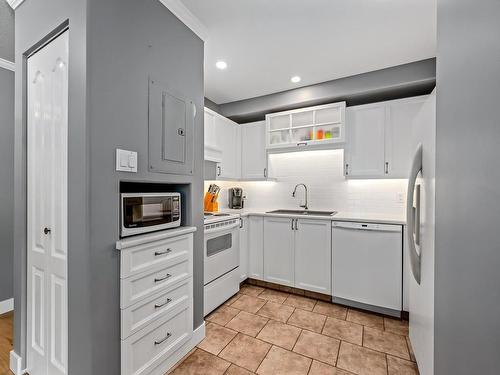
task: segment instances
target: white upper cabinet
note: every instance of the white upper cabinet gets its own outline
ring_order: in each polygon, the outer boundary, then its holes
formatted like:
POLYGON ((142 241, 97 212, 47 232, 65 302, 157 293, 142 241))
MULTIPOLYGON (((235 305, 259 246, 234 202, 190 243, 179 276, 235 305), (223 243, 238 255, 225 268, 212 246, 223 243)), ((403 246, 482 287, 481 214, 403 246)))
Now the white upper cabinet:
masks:
POLYGON ((427 97, 423 96, 351 107, 346 109, 346 123, 347 143, 345 149, 345 158, 344 173, 346 177, 361 178, 407 178, 409 171, 411 155, 415 151, 411 149, 411 132, 413 120, 427 97))
POLYGON ((214 114, 215 131, 216 137, 216 142, 221 151, 221 159, 217 166, 217 178, 226 179, 239 179, 241 175, 241 143, 240 126, 236 123, 218 114, 214 114))
POLYGON ((384 133, 386 113, 385 105, 375 104, 366 106, 350 107, 347 110, 347 146, 345 149, 345 175, 353 177, 368 176, 382 176, 384 173, 385 150, 384 145, 385 140, 384 133))
POLYGON ((241 129, 241 178, 249 180, 260 179, 267 179, 267 157, 265 140, 266 138, 266 125, 265 121, 259 121, 240 125, 241 129))
POLYGON ((218 143, 218 139, 216 130, 215 121, 216 114, 212 111, 206 108, 205 107, 204 116, 204 159, 209 161, 216 162, 222 162, 222 152, 218 143))
POLYGON ((270 114, 266 115, 266 149, 296 149, 301 147, 316 146, 325 146, 343 142, 345 141, 345 102, 331 104, 306 108, 270 114))
POLYGON ((393 101, 387 103, 387 119, 385 131, 385 165, 387 177, 396 178, 406 178, 408 177, 411 158, 415 151, 412 147, 411 137, 413 121, 421 109, 426 97, 416 97, 412 98, 393 101))

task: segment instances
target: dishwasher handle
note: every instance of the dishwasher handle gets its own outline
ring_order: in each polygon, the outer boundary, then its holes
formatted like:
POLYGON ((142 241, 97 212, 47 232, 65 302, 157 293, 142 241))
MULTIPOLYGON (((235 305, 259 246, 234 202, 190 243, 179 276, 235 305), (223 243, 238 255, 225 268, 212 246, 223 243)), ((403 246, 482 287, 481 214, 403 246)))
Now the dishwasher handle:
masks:
POLYGON ((402 225, 386 224, 373 223, 351 222, 338 222, 334 221, 332 224, 332 228, 338 228, 354 230, 372 231, 395 232, 402 232, 402 225))

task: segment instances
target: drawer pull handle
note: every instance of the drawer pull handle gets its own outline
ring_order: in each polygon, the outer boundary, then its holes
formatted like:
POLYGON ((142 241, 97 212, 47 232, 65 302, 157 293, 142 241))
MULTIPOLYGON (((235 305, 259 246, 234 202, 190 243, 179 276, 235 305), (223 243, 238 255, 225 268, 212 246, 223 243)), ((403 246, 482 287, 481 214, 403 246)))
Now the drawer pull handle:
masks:
POLYGON ((155 341, 154 343, 155 345, 159 345, 166 341, 166 340, 172 336, 173 335, 169 332, 164 338, 158 341, 155 341))
POLYGON ((164 251, 155 251, 154 255, 157 256, 159 256, 171 253, 173 251, 169 248, 168 248, 164 251))
POLYGON ((169 274, 167 274, 163 277, 159 278, 155 278, 154 280, 155 282, 159 282, 167 279, 171 277, 173 275, 169 274))
POLYGON ((159 304, 155 304, 154 308, 155 307, 156 308, 160 308, 170 303, 171 301, 172 303, 172 299, 168 298, 167 299, 164 303, 159 304))

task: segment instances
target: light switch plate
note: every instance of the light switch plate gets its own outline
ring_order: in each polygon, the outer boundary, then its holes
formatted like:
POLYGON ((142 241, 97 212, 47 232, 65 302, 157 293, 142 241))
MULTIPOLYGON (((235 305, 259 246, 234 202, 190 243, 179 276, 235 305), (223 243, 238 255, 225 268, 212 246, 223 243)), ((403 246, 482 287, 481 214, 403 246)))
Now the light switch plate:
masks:
POLYGON ((116 171, 128 172, 137 173, 137 169, 138 159, 137 152, 119 149, 116 149, 116 171))

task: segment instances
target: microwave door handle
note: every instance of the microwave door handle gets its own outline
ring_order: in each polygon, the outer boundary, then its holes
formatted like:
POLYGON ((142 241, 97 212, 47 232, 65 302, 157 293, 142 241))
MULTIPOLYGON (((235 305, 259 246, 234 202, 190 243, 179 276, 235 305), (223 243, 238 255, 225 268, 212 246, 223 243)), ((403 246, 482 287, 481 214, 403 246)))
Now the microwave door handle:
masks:
POLYGON ((420 188, 417 189, 416 203, 416 207, 413 206, 416 181, 418 174, 422 169, 422 144, 420 143, 417 147, 412 163, 408 181, 406 214, 407 218, 407 240, 409 249, 410 261, 412 273, 417 283, 420 284, 421 280, 421 254, 418 253, 416 248, 420 243, 420 188))

